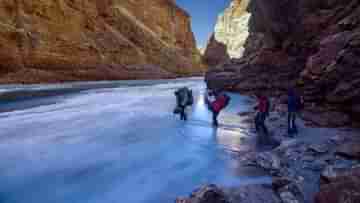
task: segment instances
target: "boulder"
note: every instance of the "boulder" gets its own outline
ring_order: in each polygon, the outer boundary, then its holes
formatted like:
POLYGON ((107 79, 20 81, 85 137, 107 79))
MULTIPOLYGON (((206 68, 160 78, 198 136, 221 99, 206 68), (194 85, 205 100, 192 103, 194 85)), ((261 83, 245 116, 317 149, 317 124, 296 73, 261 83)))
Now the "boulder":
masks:
POLYGON ((330 182, 335 179, 339 176, 339 169, 334 168, 334 166, 328 166, 322 171, 321 176, 321 178, 322 182, 326 183, 330 182))
POLYGON ((304 164, 304 168, 309 169, 313 171, 321 171, 327 166, 327 162, 323 160, 314 160, 315 158, 315 156, 313 160, 313 161, 305 163, 304 164))
POLYGON ((225 192, 229 198, 230 202, 235 203, 265 203, 263 202, 270 203, 280 203, 281 201, 278 196, 272 189, 269 185, 245 185, 247 186, 242 186, 234 188, 226 189, 225 188, 225 192))
POLYGON ((310 122, 316 126, 325 127, 342 127, 351 124, 351 120, 349 116, 347 114, 340 112, 331 111, 323 110, 319 111, 315 111, 311 110, 313 111, 304 111, 302 114, 302 118, 305 120, 310 122))
POLYGON ((352 168, 338 168, 335 166, 327 166, 323 171, 321 174, 321 181, 322 185, 336 182, 340 180, 344 180, 350 177, 355 177, 360 178, 360 168, 358 167, 352 168))
POLYGON ((256 156, 256 163, 261 167, 271 172, 276 174, 276 173, 280 172, 281 166, 281 162, 278 156, 270 152, 264 152, 262 153, 261 153, 256 156))
POLYGON ((223 190, 219 188, 215 185, 206 185, 197 190, 193 192, 189 198, 177 198, 175 202, 178 203, 229 203, 229 201, 225 194, 223 190))
POLYGON ((310 151, 316 154, 323 154, 328 152, 329 150, 329 146, 326 144, 313 144, 309 146, 308 151, 310 151))
POLYGON ((296 139, 289 139, 287 140, 283 140, 285 141, 281 142, 280 146, 275 149, 276 152, 281 153, 285 153, 289 150, 293 151, 294 150, 298 147, 304 144, 304 142, 300 140, 296 139))
POLYGON ((340 156, 346 157, 347 158, 360 160, 360 142, 356 141, 358 142, 351 142, 340 145, 336 150, 336 154, 340 156))
POLYGON ((288 185, 292 183, 293 181, 292 179, 285 177, 280 177, 278 178, 273 178, 272 185, 273 189, 276 191, 281 190, 279 189, 283 188, 288 185))
POLYGON ((290 192, 287 191, 285 192, 280 193, 280 197, 283 203, 300 203, 294 195, 290 192))
POLYGON ((290 203, 297 203, 304 202, 304 196, 300 186, 298 182, 294 181, 293 181, 289 184, 288 184, 281 188, 277 191, 279 195, 283 202, 290 203))
POLYGON ((330 142, 335 144, 338 145, 343 144, 345 141, 346 140, 344 136, 338 135, 335 136, 330 138, 330 142))
POLYGON ((320 192, 316 195, 315 199, 315 203, 356 203, 360 202, 360 177, 359 168, 355 168, 342 173, 343 174, 331 179, 331 181, 327 184, 323 184, 320 188, 320 192))

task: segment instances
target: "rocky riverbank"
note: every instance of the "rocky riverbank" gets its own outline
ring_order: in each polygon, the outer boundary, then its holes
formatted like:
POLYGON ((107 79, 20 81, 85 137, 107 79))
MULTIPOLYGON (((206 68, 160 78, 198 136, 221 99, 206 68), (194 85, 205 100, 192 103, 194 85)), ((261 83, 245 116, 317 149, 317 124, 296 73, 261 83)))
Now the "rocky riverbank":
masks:
MULTIPOLYGON (((272 185, 253 185, 236 188, 220 188, 214 185, 205 186, 197 190, 188 198, 178 198, 177 203, 249 203, 272 202, 295 203, 341 203, 346 202, 353 203, 360 202, 360 131, 351 127, 333 128, 316 127, 313 122, 304 121, 302 120, 298 121, 300 128, 300 133, 295 136, 289 137, 287 133, 286 118, 286 113, 283 109, 281 104, 277 104, 271 113, 267 124, 271 132, 271 140, 275 140, 278 145, 267 151, 249 153, 241 158, 241 164, 264 169, 273 177, 273 181, 272 185)), ((241 115, 252 117, 254 112, 241 115)))

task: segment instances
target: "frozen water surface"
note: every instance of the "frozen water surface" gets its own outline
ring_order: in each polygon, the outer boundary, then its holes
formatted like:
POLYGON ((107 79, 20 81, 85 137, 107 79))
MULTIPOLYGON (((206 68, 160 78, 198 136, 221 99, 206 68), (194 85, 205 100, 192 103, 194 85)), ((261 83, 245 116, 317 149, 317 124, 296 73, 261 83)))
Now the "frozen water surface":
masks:
POLYGON ((236 113, 248 109, 251 104, 249 98, 233 95, 230 107, 220 115, 221 128, 217 129, 210 127, 211 115, 204 104, 203 97, 205 86, 201 79, 188 79, 190 80, 124 82, 90 83, 78 83, 69 85, 35 86, 6 86, 0 87, 6 93, 19 90, 27 92, 35 91, 58 92, 48 97, 38 94, 34 97, 13 97, 9 100, 4 99, 0 104, 0 193, 0 203, 108 203, 112 202, 145 203, 173 202, 177 196, 187 195, 194 189, 202 184, 211 183, 229 186, 267 182, 268 178, 257 172, 243 168, 237 163, 242 151, 253 150, 253 141, 249 137, 249 126, 236 113), (189 121, 185 123, 172 114, 175 103, 174 89, 187 85, 193 89, 196 99, 194 106, 188 109, 189 121))

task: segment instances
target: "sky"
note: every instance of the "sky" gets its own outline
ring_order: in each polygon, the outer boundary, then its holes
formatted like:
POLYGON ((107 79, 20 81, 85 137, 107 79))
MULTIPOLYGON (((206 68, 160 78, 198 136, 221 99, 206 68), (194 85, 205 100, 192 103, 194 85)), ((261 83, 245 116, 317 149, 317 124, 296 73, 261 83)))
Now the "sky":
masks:
POLYGON ((176 0, 177 4, 184 9, 191 15, 192 19, 192 29, 195 35, 197 42, 198 47, 205 47, 208 40, 211 34, 214 30, 218 15, 223 12, 225 8, 229 6, 231 0, 176 0))

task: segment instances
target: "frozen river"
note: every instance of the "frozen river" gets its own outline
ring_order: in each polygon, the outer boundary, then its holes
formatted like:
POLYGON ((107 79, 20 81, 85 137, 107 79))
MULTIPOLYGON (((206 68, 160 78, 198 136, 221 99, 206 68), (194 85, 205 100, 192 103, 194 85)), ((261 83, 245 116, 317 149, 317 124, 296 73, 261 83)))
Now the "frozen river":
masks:
POLYGON ((242 152, 252 150, 254 146, 250 127, 237 113, 248 109, 252 104, 249 98, 233 95, 230 106, 220 115, 220 129, 211 128, 211 115, 204 104, 203 95, 205 87, 201 79, 184 80, 120 83, 101 83, 74 85, 67 87, 58 86, 3 87, 2 92, 21 91, 45 91, 46 95, 36 92, 35 96, 3 98, 0 105, 0 203, 157 203, 174 202, 175 197, 187 195, 194 189, 202 184, 213 183, 225 186, 234 186, 269 181, 259 173, 237 164, 242 152), (189 121, 185 123, 172 114, 175 104, 174 89, 187 85, 193 89, 196 100, 193 107, 188 109, 189 121), (49 92, 57 92, 49 97, 49 92), (94 85, 98 89, 91 89, 94 85))

